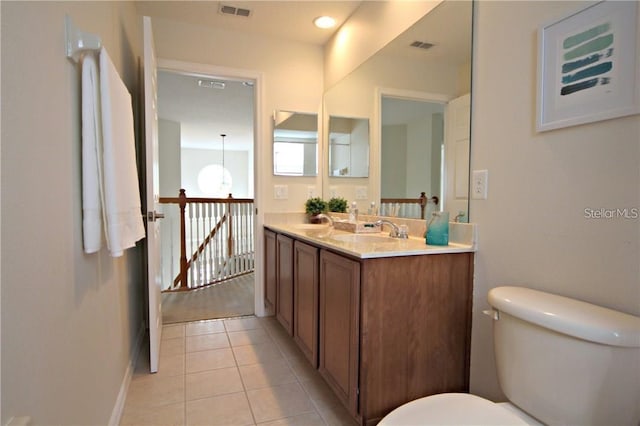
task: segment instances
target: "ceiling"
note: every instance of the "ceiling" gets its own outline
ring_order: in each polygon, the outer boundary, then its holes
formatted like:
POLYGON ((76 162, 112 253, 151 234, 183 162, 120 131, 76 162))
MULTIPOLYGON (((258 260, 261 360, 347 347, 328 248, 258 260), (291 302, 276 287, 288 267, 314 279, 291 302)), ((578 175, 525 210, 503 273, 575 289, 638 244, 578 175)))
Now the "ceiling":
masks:
POLYGON ((240 81, 224 81, 224 89, 203 87, 197 83, 201 80, 206 82, 218 80, 160 71, 158 75, 158 114, 159 118, 180 123, 181 144, 182 148, 221 149, 222 141, 220 134, 225 134, 225 150, 251 150, 253 145, 253 117, 254 89, 240 81))
POLYGON ((225 1, 136 1, 135 5, 138 12, 142 15, 174 20, 191 24, 215 27, 229 30, 259 34, 318 45, 324 45, 337 30, 360 5, 361 1, 309 1, 305 0, 287 1, 239 1, 235 0, 225 1), (336 19, 337 25, 332 29, 320 29, 313 26, 313 21, 317 16, 330 15, 336 19), (246 17, 223 14, 219 12, 220 4, 251 10, 250 16, 246 17))

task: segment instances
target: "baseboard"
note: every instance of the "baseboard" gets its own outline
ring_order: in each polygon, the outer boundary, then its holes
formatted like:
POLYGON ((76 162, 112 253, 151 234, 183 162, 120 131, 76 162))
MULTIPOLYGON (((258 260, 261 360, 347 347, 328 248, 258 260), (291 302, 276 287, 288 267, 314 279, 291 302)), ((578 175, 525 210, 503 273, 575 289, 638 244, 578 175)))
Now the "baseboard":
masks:
POLYGON ((129 364, 126 370, 121 384, 119 393, 114 406, 108 425, 113 426, 119 425, 122 416, 128 390, 137 361, 141 351, 141 349, 145 334, 145 327, 143 322, 140 327, 133 347, 129 364))

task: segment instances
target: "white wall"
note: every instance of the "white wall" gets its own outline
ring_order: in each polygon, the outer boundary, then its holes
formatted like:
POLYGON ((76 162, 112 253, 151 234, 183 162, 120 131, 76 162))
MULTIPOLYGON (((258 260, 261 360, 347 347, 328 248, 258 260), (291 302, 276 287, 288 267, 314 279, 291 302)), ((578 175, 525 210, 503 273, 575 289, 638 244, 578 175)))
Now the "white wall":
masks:
POLYGON ((475 273, 471 376, 471 391, 492 398, 502 398, 496 380, 492 347, 491 321, 480 312, 488 307, 486 294, 490 288, 503 285, 520 285, 564 295, 636 315, 640 315, 640 219, 586 219, 585 208, 640 208, 640 119, 638 115, 540 133, 535 132, 537 28, 541 25, 585 7, 590 2, 531 2, 478 2, 473 77, 472 169, 487 169, 489 173, 488 200, 471 200, 470 219, 479 226, 479 250, 476 256, 475 273))
POLYGON ((2 2, 1 32, 2 44, 2 297, 2 425, 14 416, 31 416, 32 424, 108 424, 112 414, 143 323, 143 294, 142 249, 129 249, 121 258, 111 258, 106 249, 87 256, 82 249, 80 79, 79 68, 64 56, 64 17, 67 13, 81 30, 98 34, 134 98, 138 93, 137 57, 141 51, 141 26, 132 4, 105 2, 2 2))

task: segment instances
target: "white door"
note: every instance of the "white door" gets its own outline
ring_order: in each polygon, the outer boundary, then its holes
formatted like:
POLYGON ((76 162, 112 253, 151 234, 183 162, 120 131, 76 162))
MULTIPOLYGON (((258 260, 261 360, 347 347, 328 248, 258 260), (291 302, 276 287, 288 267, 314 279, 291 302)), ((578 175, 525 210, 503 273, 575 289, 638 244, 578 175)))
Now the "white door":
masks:
POLYGON ((464 212, 468 218, 469 170, 470 134, 470 93, 449 101, 446 111, 445 163, 445 180, 446 178, 444 209, 450 212, 450 219, 453 220, 459 213, 464 212))
POLYGON ((147 229, 148 294, 150 353, 150 371, 153 373, 158 371, 158 364, 162 327, 161 289, 160 246, 160 227, 157 219, 162 216, 157 214, 158 209, 159 191, 158 136, 157 101, 157 66, 150 17, 143 17, 144 45, 144 84, 145 120, 146 181, 147 229))

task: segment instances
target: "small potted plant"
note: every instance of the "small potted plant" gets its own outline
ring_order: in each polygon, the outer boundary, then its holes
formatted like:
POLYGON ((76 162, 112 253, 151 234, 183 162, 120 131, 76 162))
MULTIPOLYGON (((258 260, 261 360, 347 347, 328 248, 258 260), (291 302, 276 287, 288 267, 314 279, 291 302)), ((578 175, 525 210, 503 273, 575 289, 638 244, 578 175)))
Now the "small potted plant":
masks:
POLYGON ((347 212, 347 207, 348 205, 347 200, 341 197, 333 197, 335 198, 331 198, 328 202, 328 208, 330 212, 345 213, 347 212))
POLYGON ((305 204, 305 211, 309 218, 309 223, 319 223, 320 221, 316 216, 321 213, 327 212, 327 202, 319 197, 314 197, 308 199, 305 204))

